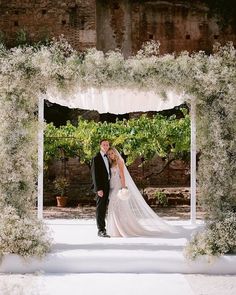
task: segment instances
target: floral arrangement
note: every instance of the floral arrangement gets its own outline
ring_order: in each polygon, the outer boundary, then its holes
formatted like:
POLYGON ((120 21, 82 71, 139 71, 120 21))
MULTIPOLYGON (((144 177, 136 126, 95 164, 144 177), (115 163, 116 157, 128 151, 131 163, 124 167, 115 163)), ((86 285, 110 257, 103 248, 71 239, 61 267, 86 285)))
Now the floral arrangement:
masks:
POLYGON ((125 200, 129 200, 131 196, 130 192, 129 192, 128 188, 121 188, 118 192, 117 196, 118 196, 119 199, 125 201, 125 200))
MULTIPOLYGON (((22 46, 8 50, 0 44, 0 137, 0 207, 5 212, 3 216, 6 228, 12 227, 11 219, 12 213, 5 208, 14 208, 14 214, 19 220, 18 231, 23 230, 28 220, 34 220, 30 213, 35 203, 36 194, 37 156, 37 131, 44 126, 39 126, 36 118, 37 110, 38 96, 46 91, 49 86, 63 92, 73 92, 78 86, 82 88, 91 87, 126 87, 144 89, 152 89, 163 94, 164 100, 166 90, 185 91, 187 103, 191 100, 196 103, 198 120, 197 125, 197 140, 198 148, 201 153, 198 176, 198 180, 201 202, 206 212, 206 221, 224 222, 228 213, 236 206, 236 143, 235 139, 236 129, 236 50, 231 42, 223 47, 215 46, 213 54, 208 55, 203 52, 191 54, 184 52, 177 56, 173 54, 159 55, 159 43, 149 42, 135 56, 125 59, 119 51, 113 51, 106 53, 91 49, 83 53, 75 52, 65 40, 54 41, 47 46, 22 46)), ((38 243, 30 245, 26 252, 33 254, 46 252, 49 247, 43 247, 41 252, 37 250, 41 239, 42 246, 45 242, 43 234, 36 234, 38 243)), ((32 240, 36 230, 42 233, 45 229, 39 221, 34 223, 35 227, 28 227, 29 234, 32 240)), ((15 240, 15 233, 12 229, 9 233, 8 243, 13 245, 15 240)), ((23 253, 20 244, 16 243, 14 253, 23 253)), ((195 241, 201 240, 202 234, 196 236, 195 241)), ((228 250, 222 246, 220 253, 228 250)), ((6 252, 12 252, 11 247, 7 248, 6 252)), ((206 234, 210 228, 206 226, 206 234)), ((0 236, 4 232, 1 228, 0 236)))
POLYGON ((185 252, 186 257, 192 260, 196 259, 199 255, 215 256, 219 256, 223 254, 236 254, 236 213, 227 213, 225 218, 219 221, 213 221, 209 222, 204 230, 195 234, 193 238, 187 246, 185 252))
POLYGON ((35 256, 41 257, 45 255, 49 250, 50 252, 51 242, 49 237, 49 233, 45 225, 38 220, 32 216, 20 217, 17 213, 16 209, 9 206, 4 208, 3 212, 1 212, 0 221, 0 256, 11 253, 20 255, 24 257, 35 256))

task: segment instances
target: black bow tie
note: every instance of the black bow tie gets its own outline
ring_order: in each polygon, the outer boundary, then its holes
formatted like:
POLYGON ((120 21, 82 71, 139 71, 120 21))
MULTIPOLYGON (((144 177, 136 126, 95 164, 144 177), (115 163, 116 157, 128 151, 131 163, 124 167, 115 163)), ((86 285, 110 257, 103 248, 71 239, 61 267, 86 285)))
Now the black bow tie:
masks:
POLYGON ((105 157, 107 157, 106 153, 104 156, 105 157))

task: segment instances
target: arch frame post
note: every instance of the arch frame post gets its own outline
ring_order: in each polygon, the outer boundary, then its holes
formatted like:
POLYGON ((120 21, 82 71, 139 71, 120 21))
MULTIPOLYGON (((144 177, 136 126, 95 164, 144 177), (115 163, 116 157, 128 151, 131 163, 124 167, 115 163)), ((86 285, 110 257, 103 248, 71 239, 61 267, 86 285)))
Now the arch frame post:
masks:
POLYGON ((43 219, 43 167, 44 161, 43 163, 44 147, 44 132, 43 128, 44 120, 44 99, 42 96, 38 98, 38 121, 39 125, 38 132, 38 182, 37 201, 37 215, 38 219, 43 219))
POLYGON ((191 190, 190 188, 191 194, 191 198, 190 202, 191 206, 190 219, 191 224, 196 224, 196 102, 195 98, 192 98, 191 101, 190 111, 191 119, 191 168, 191 178, 190 183, 191 190))

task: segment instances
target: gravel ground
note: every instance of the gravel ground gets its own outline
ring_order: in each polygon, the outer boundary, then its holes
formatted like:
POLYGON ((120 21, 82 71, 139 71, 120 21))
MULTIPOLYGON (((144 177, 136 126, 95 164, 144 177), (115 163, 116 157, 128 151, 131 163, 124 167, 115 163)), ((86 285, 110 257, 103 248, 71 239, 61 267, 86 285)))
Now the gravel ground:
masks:
MULTIPOLYGON (((44 218, 49 219, 56 219, 60 218, 65 219, 72 219, 76 218, 83 219, 88 219, 95 218, 95 206, 84 205, 84 206, 78 205, 80 206, 74 207, 66 207, 62 208, 58 207, 44 207, 44 212, 43 210, 44 218)), ((184 206, 168 207, 164 208, 158 207, 152 207, 155 212, 161 217, 168 219, 181 220, 185 220, 190 218, 190 207, 186 205, 182 205, 184 206)), ((200 208, 197 208, 197 218, 199 219, 203 219, 204 214, 200 208)))

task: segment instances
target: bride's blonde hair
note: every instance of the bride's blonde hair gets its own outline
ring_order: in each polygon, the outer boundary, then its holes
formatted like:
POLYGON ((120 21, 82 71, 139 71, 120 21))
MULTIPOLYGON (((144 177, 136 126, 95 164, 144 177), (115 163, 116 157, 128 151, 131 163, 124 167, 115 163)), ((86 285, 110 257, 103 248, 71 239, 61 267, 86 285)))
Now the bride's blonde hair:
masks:
POLYGON ((115 155, 115 159, 113 160, 109 158, 110 164, 113 165, 117 165, 118 163, 119 157, 115 148, 111 147, 108 149, 108 153, 109 151, 113 151, 115 155))

